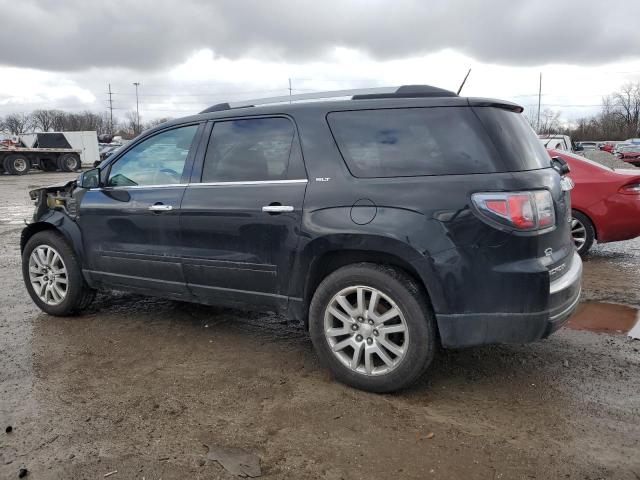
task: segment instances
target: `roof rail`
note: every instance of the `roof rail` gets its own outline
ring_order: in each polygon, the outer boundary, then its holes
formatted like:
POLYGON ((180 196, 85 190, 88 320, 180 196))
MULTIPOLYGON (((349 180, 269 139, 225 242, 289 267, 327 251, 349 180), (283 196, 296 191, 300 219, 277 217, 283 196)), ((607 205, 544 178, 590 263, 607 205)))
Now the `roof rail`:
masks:
POLYGON ((379 87, 359 89, 353 89, 319 92, 271 97, 265 98, 233 102, 220 103, 206 109, 199 113, 207 113, 232 109, 262 105, 328 99, 332 99, 346 97, 350 97, 354 100, 392 98, 442 97, 454 97, 458 95, 454 92, 426 85, 406 85, 397 87, 379 87))

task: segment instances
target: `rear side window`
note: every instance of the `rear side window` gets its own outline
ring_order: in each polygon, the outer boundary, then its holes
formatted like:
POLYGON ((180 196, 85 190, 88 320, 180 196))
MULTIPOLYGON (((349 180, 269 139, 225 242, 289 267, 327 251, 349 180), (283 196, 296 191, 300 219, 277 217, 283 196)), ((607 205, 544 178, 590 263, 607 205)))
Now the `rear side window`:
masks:
POLYGON ((499 156, 478 119, 469 107, 433 107, 429 108, 390 109, 331 112, 327 117, 332 132, 349 169, 354 176, 363 178, 485 173, 503 171, 499 156))
POLYGON ((287 178, 287 173, 294 137, 294 129, 291 121, 285 118, 262 118, 258 119, 237 120, 216 122, 211 135, 203 169, 202 182, 255 181, 282 180, 287 178))
MULTIPOLYGON (((474 107, 474 112, 477 113, 501 155, 509 171, 531 170, 545 168, 550 168, 550 160, 545 148, 522 114, 495 107, 474 107)), ((553 147, 556 144, 552 142, 553 147)))

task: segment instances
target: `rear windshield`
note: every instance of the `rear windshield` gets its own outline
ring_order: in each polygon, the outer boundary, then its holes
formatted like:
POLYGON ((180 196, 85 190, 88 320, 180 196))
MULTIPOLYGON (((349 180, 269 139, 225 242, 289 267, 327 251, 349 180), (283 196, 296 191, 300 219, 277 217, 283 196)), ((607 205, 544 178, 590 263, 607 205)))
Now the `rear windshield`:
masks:
POLYGON ((533 170, 550 167, 549 157, 544 147, 522 114, 494 107, 474 107, 474 111, 479 116, 500 153, 509 171, 533 170))
POLYGON ((328 114, 327 118, 332 132, 349 169, 354 176, 365 178, 459 174, 491 173, 505 170, 499 154, 472 110, 467 107, 432 107, 428 108, 387 109, 333 112, 328 114))

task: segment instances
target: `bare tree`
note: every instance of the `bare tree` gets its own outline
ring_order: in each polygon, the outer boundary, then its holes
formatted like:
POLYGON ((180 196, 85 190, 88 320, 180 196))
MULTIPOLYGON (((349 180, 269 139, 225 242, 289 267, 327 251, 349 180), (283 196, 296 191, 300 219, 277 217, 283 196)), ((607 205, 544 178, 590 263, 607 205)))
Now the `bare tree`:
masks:
POLYGON ((66 113, 60 110, 50 110, 52 117, 52 123, 51 127, 53 131, 63 131, 65 127, 66 113))
POLYGON ((47 132, 53 129, 54 124, 57 112, 56 110, 49 110, 42 109, 38 110, 35 110, 31 115, 34 128, 42 131, 43 132, 47 132))
POLYGON ((614 93, 611 97, 614 109, 613 110, 615 116, 621 121, 621 125, 625 131, 625 135, 630 136, 636 136, 640 130, 640 82, 628 83, 622 86, 620 91, 614 93))
POLYGON ((582 118, 577 121, 575 126, 566 132, 576 140, 622 140, 640 136, 640 82, 623 84, 620 90, 602 98, 602 105, 600 113, 591 117, 582 118))
POLYGON ((563 130, 563 126, 560 120, 561 115, 561 111, 555 111, 546 107, 540 114, 540 119, 538 123, 537 110, 525 110, 524 115, 527 121, 538 134, 549 134, 558 133, 563 130))
POLYGON ((60 118, 56 121, 59 131, 87 131, 94 130, 99 133, 107 133, 109 130, 109 123, 106 113, 99 114, 89 111, 83 111, 85 112, 71 113, 63 113, 60 118))
POLYGON ((125 113, 125 117, 123 125, 123 130, 124 130, 134 136, 137 135, 138 118, 135 110, 130 110, 125 113))
POLYGON ((538 130, 538 134, 548 134, 557 133, 561 131, 563 127, 560 121, 561 111, 554 111, 548 108, 546 108, 541 112, 540 117, 540 124, 538 130))
POLYGON ((2 125, 2 129, 14 135, 18 135, 24 133, 32 128, 32 120, 30 115, 23 113, 11 113, 6 116, 3 120, 2 125))
POLYGON ((145 130, 153 128, 171 120, 173 119, 170 117, 164 117, 162 118, 154 119, 147 122, 142 125, 142 130, 145 130))

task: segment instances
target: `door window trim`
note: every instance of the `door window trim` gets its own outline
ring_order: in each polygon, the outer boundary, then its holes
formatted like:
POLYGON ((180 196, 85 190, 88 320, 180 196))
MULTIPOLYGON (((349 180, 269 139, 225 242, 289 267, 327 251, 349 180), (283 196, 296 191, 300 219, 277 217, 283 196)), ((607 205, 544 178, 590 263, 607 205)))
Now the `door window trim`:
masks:
POLYGON ((250 186, 254 185, 277 184, 281 185, 294 184, 308 183, 308 179, 281 179, 279 180, 249 181, 235 181, 213 182, 198 182, 196 183, 192 182, 188 184, 189 187, 208 186, 250 186))
POLYGON ((191 187, 228 186, 246 186, 270 184, 278 184, 282 185, 308 183, 308 179, 284 179, 280 180, 250 181, 236 181, 214 182, 193 182, 185 183, 163 184, 153 185, 131 186, 122 186, 94 187, 87 189, 89 190, 113 190, 134 189, 157 188, 191 187))

